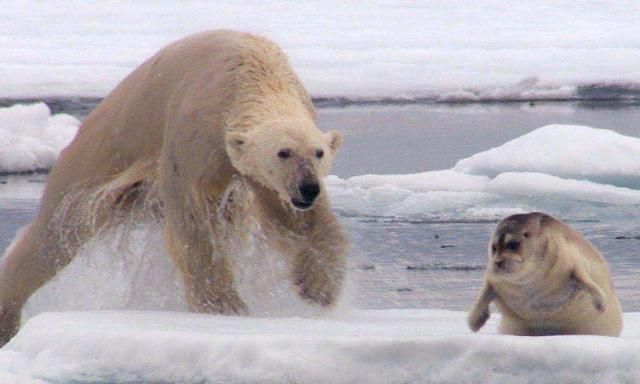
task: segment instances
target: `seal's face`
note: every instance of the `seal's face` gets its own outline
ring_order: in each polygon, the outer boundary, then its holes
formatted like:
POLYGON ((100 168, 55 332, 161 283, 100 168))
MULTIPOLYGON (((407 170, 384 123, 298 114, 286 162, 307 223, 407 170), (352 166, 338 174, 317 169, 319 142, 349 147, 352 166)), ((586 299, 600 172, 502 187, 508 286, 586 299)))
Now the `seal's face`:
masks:
POLYGON ((534 270, 536 265, 544 255, 547 242, 543 233, 544 223, 551 216, 536 212, 531 213, 514 215, 508 217, 498 224, 489 244, 489 270, 493 275, 508 278, 518 278, 534 270))

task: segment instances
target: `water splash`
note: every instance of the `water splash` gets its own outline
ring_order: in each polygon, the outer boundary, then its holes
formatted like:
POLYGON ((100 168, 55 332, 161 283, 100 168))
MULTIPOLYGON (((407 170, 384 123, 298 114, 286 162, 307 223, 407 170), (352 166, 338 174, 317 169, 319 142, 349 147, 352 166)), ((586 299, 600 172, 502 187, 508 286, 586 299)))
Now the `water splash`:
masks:
MULTIPOLYGON (((163 242, 161 223, 149 221, 135 225, 125 224, 101 233, 83 247, 73 261, 54 278, 31 297, 24 309, 23 318, 25 320, 39 313, 49 311, 128 310, 188 311, 183 284, 163 242)), ((232 247, 231 258, 238 293, 249 309, 249 315, 263 317, 285 317, 289 316, 316 317, 331 312, 299 298, 296 287, 290 282, 288 262, 283 255, 268 247, 258 225, 252 225, 248 234, 243 235, 244 241, 237 243, 232 247)))

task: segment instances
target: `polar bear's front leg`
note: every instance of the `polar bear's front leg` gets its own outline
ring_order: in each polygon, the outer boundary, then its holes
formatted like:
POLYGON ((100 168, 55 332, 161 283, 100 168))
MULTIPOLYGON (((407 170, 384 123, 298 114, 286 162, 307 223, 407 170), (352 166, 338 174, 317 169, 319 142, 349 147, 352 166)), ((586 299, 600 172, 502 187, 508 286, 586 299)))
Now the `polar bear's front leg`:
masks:
POLYGON ((293 268, 293 279, 299 290, 299 294, 304 298, 323 306, 334 305, 338 299, 343 287, 346 273, 346 264, 347 240, 337 220, 332 213, 327 221, 320 226, 316 226, 307 237, 306 245, 295 256, 293 268))
POLYGON ((317 250, 308 250, 298 255, 298 262, 295 269, 294 276, 294 282, 299 290, 299 294, 304 298, 323 306, 329 306, 335 304, 340 293, 344 280, 345 268, 341 265, 336 265, 337 258, 327 257, 322 257, 317 250))
POLYGON ((247 307, 240 298, 235 288, 233 274, 226 256, 220 250, 216 251, 206 231, 201 231, 199 236, 185 233, 185 228, 176 230, 172 225, 165 225, 165 238, 170 252, 184 283, 189 307, 195 312, 216 313, 230 315, 239 315, 248 313, 247 307))
POLYGON ((204 273, 196 278, 189 281, 188 294, 190 306, 194 311, 200 312, 217 313, 231 315, 247 315, 248 309, 237 293, 234 284, 232 272, 226 258, 222 258, 219 262, 213 262, 208 266, 203 269, 204 273))

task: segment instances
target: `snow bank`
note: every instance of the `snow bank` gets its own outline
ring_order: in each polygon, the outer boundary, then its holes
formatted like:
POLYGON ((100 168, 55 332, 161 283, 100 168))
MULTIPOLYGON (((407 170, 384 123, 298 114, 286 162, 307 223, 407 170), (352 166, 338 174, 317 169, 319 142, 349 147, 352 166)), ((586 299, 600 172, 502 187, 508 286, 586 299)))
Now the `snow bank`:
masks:
POLYGON ((326 180, 335 207, 345 215, 387 217, 426 221, 499 220, 507 214, 535 210, 542 210, 579 220, 612 217, 638 217, 640 211, 640 139, 619 134, 613 131, 573 125, 551 125, 542 127, 497 147, 461 160, 452 169, 407 175, 366 175, 343 179, 333 176, 326 180))
POLYGON ((48 106, 42 102, 28 105, 16 105, 0 109, 0 173, 16 173, 46 170, 50 168, 60 152, 73 138, 80 123, 75 117, 65 114, 52 115, 48 106))
POLYGON ((465 174, 454 170, 442 170, 410 175, 365 175, 352 177, 345 181, 345 186, 350 187, 357 187, 365 189, 384 187, 390 187, 418 192, 439 191, 458 191, 479 190, 483 189, 489 180, 487 176, 478 176, 465 174))
POLYGON ((545 173, 565 178, 590 180, 625 187, 640 189, 640 138, 626 136, 610 130, 598 129, 575 125, 560 125, 556 124, 542 127, 500 146, 458 161, 453 170, 471 174, 486 175, 492 177, 505 172, 534 172, 545 173))
POLYGON ((344 215, 353 216, 371 216, 419 219, 435 219, 452 220, 461 214, 467 208, 482 203, 488 203, 493 196, 482 191, 490 179, 481 176, 467 175, 458 172, 444 171, 433 171, 412 175, 403 175, 399 178, 395 175, 385 176, 375 175, 357 176, 344 180, 332 175, 327 180, 327 187, 331 197, 333 206, 344 215), (461 189, 464 185, 468 189, 461 189))
POLYGON ((227 317, 198 314, 157 312, 80 312, 46 313, 31 319, 11 342, 0 351, 0 370, 3 374, 50 383, 126 382, 319 383, 522 383, 606 383, 637 382, 640 378, 640 313, 625 313, 626 330, 622 338, 588 336, 522 337, 495 335, 495 315, 481 335, 472 335, 465 327, 465 313, 435 310, 370 310, 359 311, 332 318, 311 319, 285 318, 280 319, 227 317))
POLYGON ((215 28, 239 29, 269 36, 284 48, 311 94, 316 97, 344 97, 352 99, 379 99, 490 100, 604 98, 638 98, 640 93, 640 36, 637 32, 638 4, 632 0, 619 1, 603 7, 599 3, 545 1, 504 3, 500 1, 444 0, 425 2, 377 2, 364 5, 360 1, 316 0, 294 3, 286 1, 250 2, 219 1, 211 2, 191 1, 177 5, 174 1, 94 2, 71 1, 63 3, 52 1, 28 3, 13 0, 3 2, 0 12, 0 42, 2 49, 0 60, 0 97, 85 96, 104 96, 131 70, 165 44, 196 31, 215 28))
POLYGON ((584 202, 599 203, 624 206, 640 204, 640 190, 601 184, 590 181, 566 179, 542 173, 522 172, 524 173, 509 172, 500 174, 487 184, 486 191, 506 195, 516 195, 528 197, 539 196, 561 200, 575 200, 584 202))

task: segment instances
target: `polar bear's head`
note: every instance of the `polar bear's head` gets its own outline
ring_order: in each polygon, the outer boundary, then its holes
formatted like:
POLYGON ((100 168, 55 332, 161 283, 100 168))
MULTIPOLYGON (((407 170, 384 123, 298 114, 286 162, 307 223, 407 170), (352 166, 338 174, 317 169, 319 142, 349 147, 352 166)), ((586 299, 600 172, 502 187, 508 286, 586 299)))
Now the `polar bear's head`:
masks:
POLYGON ((280 198, 296 209, 303 210, 311 208, 323 189, 322 179, 328 174, 334 157, 342 142, 342 135, 335 131, 324 133, 317 129, 314 123, 305 119, 289 121, 271 121, 263 123, 246 132, 228 132, 225 137, 226 151, 234 167, 243 175, 276 192, 280 198))

